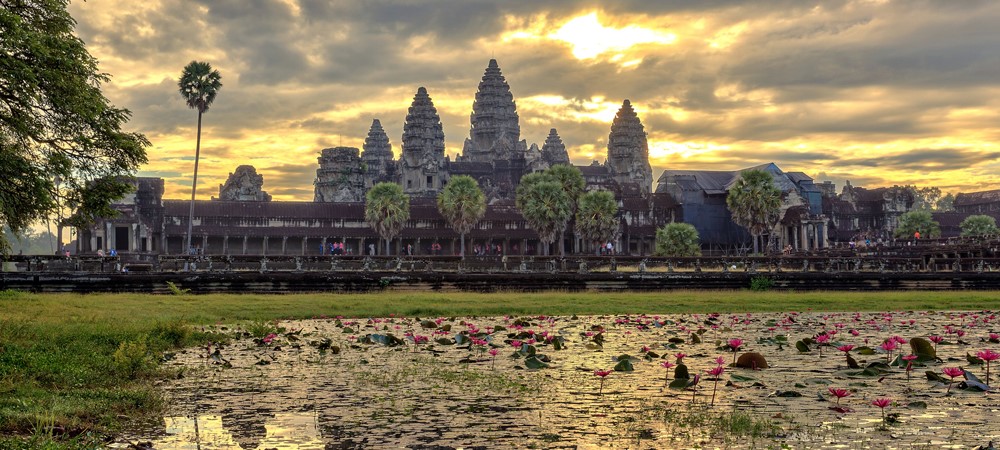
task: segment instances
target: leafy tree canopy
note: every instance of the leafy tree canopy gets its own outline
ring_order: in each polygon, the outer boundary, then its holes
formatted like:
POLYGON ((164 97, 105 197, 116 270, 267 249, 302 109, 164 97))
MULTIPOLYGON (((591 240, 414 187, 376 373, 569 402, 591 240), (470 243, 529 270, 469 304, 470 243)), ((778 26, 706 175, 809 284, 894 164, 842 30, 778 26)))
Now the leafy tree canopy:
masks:
POLYGON ((754 252, 758 252, 758 237, 769 232, 779 218, 781 203, 781 192, 774 184, 773 176, 765 171, 755 169, 742 172, 740 177, 729 190, 727 198, 727 204, 732 215, 732 220, 738 225, 747 229, 754 238, 754 252))
POLYGON ((1000 229, 998 229, 995 218, 985 215, 970 215, 963 220, 960 225, 962 236, 980 236, 1000 234, 1000 229))
POLYGON ((666 225, 658 229, 656 233, 655 254, 664 256, 677 257, 700 256, 701 251, 699 234, 695 227, 687 223, 674 222, 666 225))
MULTIPOLYGON (((150 144, 143 135, 121 130, 132 114, 127 110, 114 107, 101 91, 101 85, 111 78, 98 70, 98 62, 87 51, 84 44, 74 33, 75 22, 67 11, 67 0, 0 0, 0 147, 0 214, 0 224, 22 235, 31 224, 48 216, 61 204, 77 211, 67 222, 71 225, 86 226, 96 217, 115 215, 109 204, 131 190, 130 178, 146 159, 145 148, 150 144)), ((10 251, 9 239, 0 236, 0 252, 10 251)))
POLYGON ((619 230, 618 205, 613 195, 610 191, 599 190, 585 193, 579 198, 575 224, 576 230, 583 239, 602 243, 613 239, 619 230))
POLYGON ((403 191, 402 187, 395 183, 383 182, 375 185, 366 193, 365 214, 365 219, 382 239, 386 240, 387 252, 388 254, 389 241, 397 236, 402 230, 410 215, 409 198, 403 191))
POLYGON ((900 216, 898 225, 893 234, 897 238, 909 238, 913 237, 918 230, 922 238, 933 238, 941 236, 941 232, 939 223, 933 220, 930 210, 914 210, 906 213, 900 216))
POLYGON ((545 175, 532 173, 522 178, 522 182, 517 189, 516 205, 529 226, 538 233, 540 240, 547 244, 554 242, 559 233, 565 228, 572 215, 572 203, 560 183, 545 175))
POLYGON ((461 244, 461 255, 465 255, 464 237, 484 215, 486 210, 485 196, 474 179, 470 176, 460 175, 451 177, 437 197, 438 210, 455 231, 462 235, 461 244))

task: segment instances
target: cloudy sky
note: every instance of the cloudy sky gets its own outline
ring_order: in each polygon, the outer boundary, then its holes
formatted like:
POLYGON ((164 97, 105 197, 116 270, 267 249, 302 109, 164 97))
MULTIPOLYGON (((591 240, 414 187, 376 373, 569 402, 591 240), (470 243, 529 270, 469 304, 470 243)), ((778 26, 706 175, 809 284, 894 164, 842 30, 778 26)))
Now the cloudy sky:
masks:
POLYGON ((344 1, 306 0, 102 0, 71 3, 78 33, 113 80, 104 89, 113 102, 134 112, 131 127, 150 138, 149 163, 139 175, 165 177, 168 197, 182 199, 190 188, 197 113, 187 108, 175 85, 183 67, 192 60, 208 61, 222 73, 224 87, 205 117, 198 197, 207 199, 239 164, 252 164, 265 176, 265 188, 278 200, 310 200, 320 149, 340 145, 360 147, 373 118, 380 118, 398 155, 405 112, 419 86, 426 86, 443 119, 448 154, 457 154, 469 132, 469 117, 476 88, 490 57, 496 58, 515 95, 524 140, 541 144, 550 128, 557 127, 577 165, 605 159, 610 122, 623 99, 630 98, 647 130, 655 178, 664 169, 736 169, 774 160, 786 171, 805 171, 816 179, 870 186, 901 184, 935 185, 954 192, 1000 188, 994 175, 1000 166, 1000 1, 943 1, 663 0, 572 1, 386 0, 344 1))

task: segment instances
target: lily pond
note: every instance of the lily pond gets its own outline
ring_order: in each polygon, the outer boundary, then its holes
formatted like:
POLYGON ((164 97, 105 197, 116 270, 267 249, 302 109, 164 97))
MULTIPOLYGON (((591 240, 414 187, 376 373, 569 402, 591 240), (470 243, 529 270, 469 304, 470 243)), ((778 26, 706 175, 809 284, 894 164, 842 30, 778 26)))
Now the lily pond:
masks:
POLYGON ((165 367, 178 375, 161 386, 170 404, 162 423, 122 437, 119 447, 168 449, 483 448, 986 448, 991 440, 1000 442, 1000 426, 996 421, 1000 399, 987 385, 998 383, 999 340, 994 312, 941 312, 913 311, 874 313, 786 313, 601 316, 327 318, 207 327, 220 335, 220 343, 167 355, 165 367))

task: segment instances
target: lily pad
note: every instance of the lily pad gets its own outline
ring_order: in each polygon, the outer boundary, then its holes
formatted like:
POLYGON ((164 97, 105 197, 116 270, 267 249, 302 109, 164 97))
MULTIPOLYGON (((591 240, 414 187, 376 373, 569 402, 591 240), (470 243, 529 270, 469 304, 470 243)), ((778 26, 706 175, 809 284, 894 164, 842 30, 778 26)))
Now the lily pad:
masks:
POLYGON ((796 348, 799 352, 804 353, 810 352, 810 349, 808 345, 804 340, 800 340, 795 343, 796 348))
POLYGON ((525 366, 529 369, 540 369, 547 368, 550 366, 539 359, 536 355, 532 355, 525 358, 525 366))
POLYGON ((767 369, 769 366, 765 358, 762 354, 755 352, 748 352, 739 356, 735 364, 736 367, 754 369, 767 369))
POLYGON ((621 360, 614 366, 614 370, 618 372, 630 372, 635 371, 630 358, 626 358, 621 360))
POLYGON ((911 349, 911 353, 917 356, 917 361, 920 362, 933 361, 937 359, 936 351, 932 344, 927 339, 919 337, 913 337, 909 342, 911 349))
POLYGON ((793 398, 802 397, 802 394, 797 391, 788 390, 790 391, 776 391, 769 395, 772 397, 793 398))
POLYGON ((675 366, 674 377, 676 379, 686 379, 690 378, 689 372, 687 366, 684 364, 677 364, 676 368, 675 366))

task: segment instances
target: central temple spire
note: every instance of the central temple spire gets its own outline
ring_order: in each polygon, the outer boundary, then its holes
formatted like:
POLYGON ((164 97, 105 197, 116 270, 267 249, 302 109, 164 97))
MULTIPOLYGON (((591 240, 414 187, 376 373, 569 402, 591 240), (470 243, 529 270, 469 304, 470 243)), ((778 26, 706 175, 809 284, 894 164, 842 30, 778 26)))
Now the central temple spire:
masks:
POLYGON ((433 195, 446 183, 444 171, 445 161, 445 143, 443 129, 438 113, 425 87, 419 87, 406 117, 403 129, 401 164, 404 190, 409 194, 424 195, 433 195))
POLYGON ((479 84, 473 105, 473 111, 470 118, 471 122, 470 138, 466 140, 463 150, 462 160, 477 162, 489 162, 500 159, 510 159, 521 146, 522 154, 527 145, 520 146, 520 134, 519 119, 512 93, 495 59, 491 59, 479 84))

